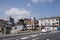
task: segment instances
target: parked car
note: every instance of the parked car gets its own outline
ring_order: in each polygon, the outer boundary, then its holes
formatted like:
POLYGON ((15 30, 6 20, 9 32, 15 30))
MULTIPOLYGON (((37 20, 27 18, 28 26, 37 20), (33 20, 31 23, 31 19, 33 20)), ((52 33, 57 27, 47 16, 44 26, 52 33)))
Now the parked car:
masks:
POLYGON ((50 32, 50 30, 46 28, 42 29, 42 32, 50 32))

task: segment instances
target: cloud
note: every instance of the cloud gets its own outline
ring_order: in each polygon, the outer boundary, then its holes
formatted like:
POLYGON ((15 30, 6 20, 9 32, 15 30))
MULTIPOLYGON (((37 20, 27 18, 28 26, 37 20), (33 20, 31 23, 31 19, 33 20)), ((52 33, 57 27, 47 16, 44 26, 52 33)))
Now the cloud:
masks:
POLYGON ((53 0, 48 0, 49 2, 53 2, 53 0))
POLYGON ((38 0, 32 0, 32 2, 37 3, 40 1, 38 0))
POLYGON ((31 5, 32 4, 28 3, 27 6, 30 7, 31 5))
POLYGON ((11 16, 16 19, 14 20, 17 21, 17 19, 24 18, 28 17, 31 13, 31 11, 24 9, 14 8, 12 8, 8 10, 5 12, 6 15, 11 16))
POLYGON ((45 2, 53 2, 53 0, 30 0, 34 3, 45 2))

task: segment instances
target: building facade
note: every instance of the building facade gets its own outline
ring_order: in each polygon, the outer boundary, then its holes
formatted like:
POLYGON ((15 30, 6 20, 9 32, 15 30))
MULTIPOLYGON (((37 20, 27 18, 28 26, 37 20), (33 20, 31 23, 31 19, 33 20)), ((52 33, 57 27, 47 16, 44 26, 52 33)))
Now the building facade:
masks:
POLYGON ((55 27, 60 27, 60 17, 50 17, 48 18, 43 18, 39 19, 39 26, 44 27, 48 26, 55 27))
POLYGON ((34 24, 37 25, 38 24, 38 20, 32 20, 32 19, 25 18, 25 19, 19 19, 19 21, 17 22, 18 25, 22 25, 23 24, 23 25, 26 24, 27 29, 34 29, 34 28, 37 28, 35 26, 31 26, 34 25, 34 24), (23 24, 23 23, 25 23, 23 24))

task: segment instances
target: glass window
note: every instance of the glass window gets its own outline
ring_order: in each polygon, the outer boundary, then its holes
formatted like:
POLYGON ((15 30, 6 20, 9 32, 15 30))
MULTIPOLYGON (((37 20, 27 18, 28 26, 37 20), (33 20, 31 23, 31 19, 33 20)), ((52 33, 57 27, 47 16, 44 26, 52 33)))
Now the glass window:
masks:
POLYGON ((40 20, 43 22, 44 22, 44 20, 40 20))
POLYGON ((58 19, 55 20, 58 21, 58 19))
POLYGON ((42 26, 42 23, 41 24, 42 26))
POLYGON ((57 22, 56 24, 58 24, 57 22))
POLYGON ((50 21, 50 19, 47 20, 50 21))
POLYGON ((54 23, 51 24, 54 25, 54 23))
POLYGON ((54 19, 51 20, 54 21, 54 19))
POLYGON ((45 24, 46 26, 46 23, 45 24))

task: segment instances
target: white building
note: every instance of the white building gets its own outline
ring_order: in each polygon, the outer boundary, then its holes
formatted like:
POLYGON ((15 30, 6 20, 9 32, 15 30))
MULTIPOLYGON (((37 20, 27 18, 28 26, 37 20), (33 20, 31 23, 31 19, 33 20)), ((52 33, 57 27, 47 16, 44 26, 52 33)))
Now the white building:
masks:
POLYGON ((40 27, 45 26, 49 26, 56 27, 60 27, 60 17, 50 17, 48 18, 43 18, 39 19, 39 26, 42 26, 40 27))

